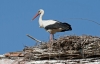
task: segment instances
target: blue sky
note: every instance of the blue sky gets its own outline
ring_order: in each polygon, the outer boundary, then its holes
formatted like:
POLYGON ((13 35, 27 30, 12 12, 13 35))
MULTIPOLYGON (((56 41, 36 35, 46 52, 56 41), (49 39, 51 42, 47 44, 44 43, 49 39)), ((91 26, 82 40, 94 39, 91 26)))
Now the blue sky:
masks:
POLYGON ((97 22, 100 23, 100 0, 0 0, 0 54, 6 53, 9 52, 19 51, 23 49, 24 47, 24 45, 30 46, 34 46, 35 45, 35 41, 32 40, 25 35, 28 34, 29 34, 34 37, 42 41, 48 41, 49 39, 49 33, 44 30, 45 29, 39 28, 38 19, 37 17, 34 21, 31 21, 32 17, 36 14, 39 9, 44 9, 45 11, 45 15, 44 13, 43 19, 47 19, 46 20, 50 19, 57 20, 62 22, 66 22, 72 25, 73 30, 68 32, 61 33, 57 33, 55 34, 55 38, 58 38, 59 36, 68 35, 82 35, 84 34, 96 36, 100 36, 100 26, 90 21, 86 20, 76 19, 79 18, 80 18, 92 20, 97 22), (74 19, 71 19, 72 18, 74 19))

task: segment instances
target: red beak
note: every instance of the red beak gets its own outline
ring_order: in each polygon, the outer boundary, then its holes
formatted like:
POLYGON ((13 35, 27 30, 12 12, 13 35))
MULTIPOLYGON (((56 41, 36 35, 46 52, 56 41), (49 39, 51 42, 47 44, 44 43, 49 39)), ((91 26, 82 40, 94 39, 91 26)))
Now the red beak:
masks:
POLYGON ((31 19, 33 20, 40 14, 38 13, 31 19))

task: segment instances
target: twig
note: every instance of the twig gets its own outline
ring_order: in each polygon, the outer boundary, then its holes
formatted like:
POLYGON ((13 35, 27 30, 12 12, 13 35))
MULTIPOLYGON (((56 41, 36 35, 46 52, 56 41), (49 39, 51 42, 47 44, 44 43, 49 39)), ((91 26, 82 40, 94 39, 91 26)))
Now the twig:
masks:
POLYGON ((41 43, 43 42, 33 37, 28 34, 27 35, 28 37, 36 41, 37 42, 41 43))

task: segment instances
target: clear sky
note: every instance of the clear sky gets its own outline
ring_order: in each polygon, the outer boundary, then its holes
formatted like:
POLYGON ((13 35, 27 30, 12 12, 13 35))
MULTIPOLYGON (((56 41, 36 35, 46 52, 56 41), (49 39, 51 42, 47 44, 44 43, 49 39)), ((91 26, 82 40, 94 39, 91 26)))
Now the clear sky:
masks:
POLYGON ((42 41, 48 41, 49 39, 49 33, 44 30, 43 28, 39 28, 38 20, 38 16, 34 21, 31 21, 32 17, 36 14, 39 9, 44 9, 45 13, 43 17, 43 19, 47 19, 46 20, 50 19, 57 20, 62 22, 66 22, 72 25, 73 30, 68 32, 61 33, 57 33, 55 34, 55 38, 58 38, 59 36, 68 35, 82 35, 84 34, 96 36, 100 36, 100 26, 90 21, 86 20, 76 19, 79 18, 80 18, 92 20, 97 22, 100 23, 100 0, 0 0, 0 54, 1 54, 9 52, 19 51, 23 49, 24 47, 24 45, 30 46, 34 46, 36 42, 26 36, 26 34, 29 34, 34 37, 42 41), (74 19, 71 19, 72 18, 74 19))

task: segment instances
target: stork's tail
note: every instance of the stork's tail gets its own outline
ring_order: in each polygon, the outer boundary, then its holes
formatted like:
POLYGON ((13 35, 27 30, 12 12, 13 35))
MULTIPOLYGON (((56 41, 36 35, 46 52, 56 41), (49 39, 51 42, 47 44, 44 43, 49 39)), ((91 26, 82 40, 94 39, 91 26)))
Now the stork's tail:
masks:
POLYGON ((71 31, 72 29, 71 25, 67 23, 64 23, 62 24, 66 26, 66 31, 71 31))

